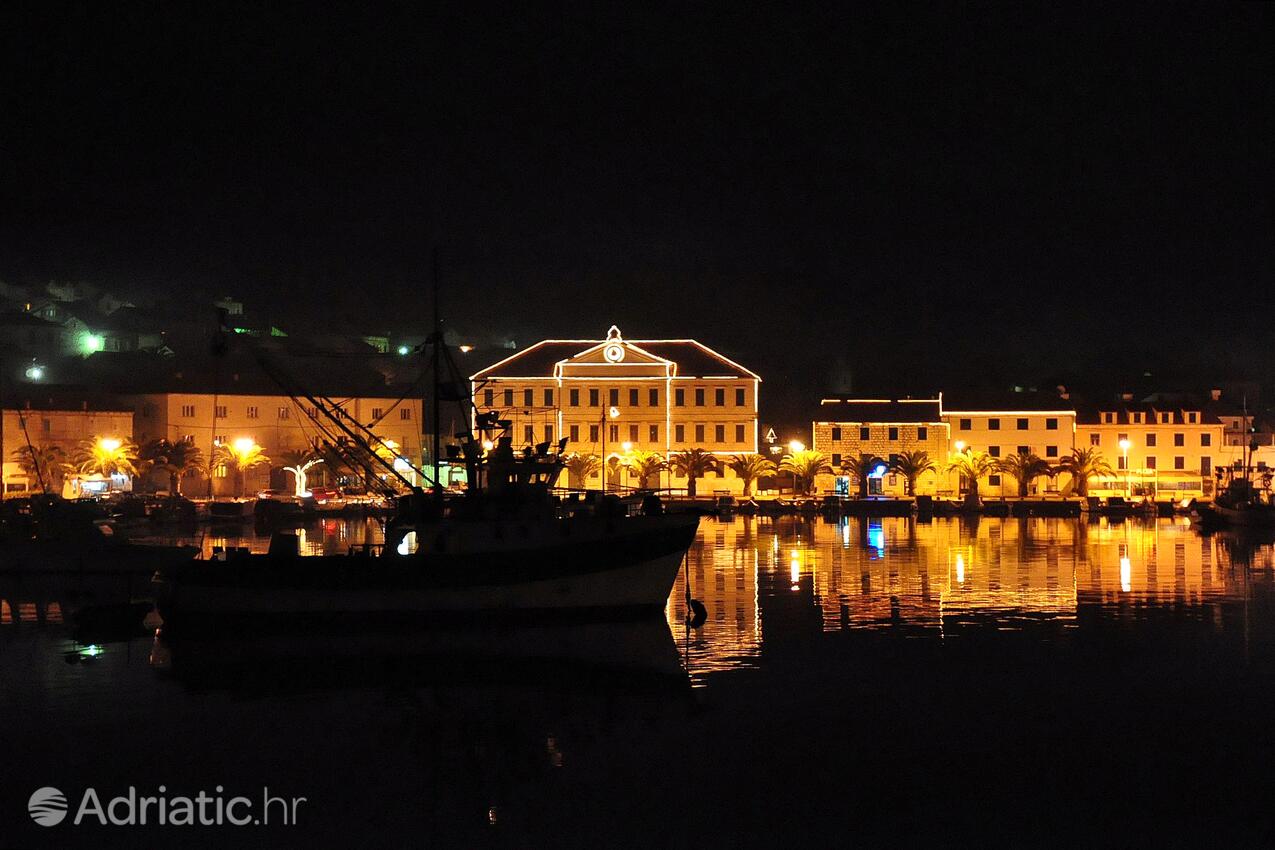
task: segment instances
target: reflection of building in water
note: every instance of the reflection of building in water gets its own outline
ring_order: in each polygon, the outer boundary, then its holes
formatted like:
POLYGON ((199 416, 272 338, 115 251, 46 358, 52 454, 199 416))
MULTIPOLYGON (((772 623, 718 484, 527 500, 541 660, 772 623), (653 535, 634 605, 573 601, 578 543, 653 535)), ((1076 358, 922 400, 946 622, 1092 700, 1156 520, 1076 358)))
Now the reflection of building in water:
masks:
POLYGON ((774 536, 760 531, 755 521, 745 518, 733 522, 701 521, 700 532, 690 550, 666 608, 666 617, 681 643, 686 615, 685 594, 686 570, 689 566, 692 597, 704 601, 709 616, 702 628, 692 631, 690 651, 693 669, 697 672, 707 672, 720 666, 735 667, 740 665, 739 659, 757 655, 761 642, 760 619, 758 613, 758 572, 760 563, 769 563, 774 536))
POLYGON ((1235 568, 1228 552, 1219 545, 1221 538, 1199 536, 1184 521, 1162 520, 1154 524, 1132 522, 1095 524, 1081 527, 1086 539, 1084 565, 1077 572, 1077 587, 1082 602, 1171 602, 1196 605, 1245 594, 1244 570, 1235 568))

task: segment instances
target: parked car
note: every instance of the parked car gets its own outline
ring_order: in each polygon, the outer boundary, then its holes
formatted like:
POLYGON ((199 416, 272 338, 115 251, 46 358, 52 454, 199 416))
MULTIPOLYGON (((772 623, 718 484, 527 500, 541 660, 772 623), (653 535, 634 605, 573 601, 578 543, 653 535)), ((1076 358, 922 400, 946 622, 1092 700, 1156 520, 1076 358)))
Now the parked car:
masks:
POLYGON ((338 488, 328 487, 311 487, 310 490, 311 495, 317 504, 324 504, 327 502, 342 499, 343 497, 342 491, 338 488))

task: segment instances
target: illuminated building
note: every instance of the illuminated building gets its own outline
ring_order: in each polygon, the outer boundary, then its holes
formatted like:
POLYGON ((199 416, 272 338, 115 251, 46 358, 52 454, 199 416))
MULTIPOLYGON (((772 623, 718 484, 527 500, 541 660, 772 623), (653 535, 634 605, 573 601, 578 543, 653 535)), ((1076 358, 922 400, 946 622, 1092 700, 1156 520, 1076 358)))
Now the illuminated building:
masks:
POLYGON ((1214 473, 1224 454, 1224 424, 1211 405, 1161 401, 1139 402, 1124 399, 1083 409, 1077 424, 1076 446, 1097 448, 1116 473, 1113 477, 1090 480, 1089 495, 1171 496, 1177 498, 1212 496, 1214 489, 1214 473))
POLYGON ((61 450, 64 460, 69 461, 82 444, 103 435, 121 439, 131 439, 134 429, 134 415, 126 406, 107 401, 95 402, 69 397, 49 397, 41 399, 5 399, 10 405, 16 401, 20 406, 3 410, 3 476, 5 497, 24 496, 41 489, 35 475, 28 475, 14 458, 14 452, 25 447, 28 441, 37 450, 54 447, 61 450))
MULTIPOLYGON (((996 459, 1019 453, 1035 454, 1053 467, 1069 454, 1075 445, 1077 412, 1067 399, 1054 395, 1030 393, 1013 393, 989 403, 960 400, 949 408, 944 406, 943 419, 950 425, 951 451, 956 451, 956 443, 962 443, 961 450, 985 452, 996 459)), ((1006 475, 992 474, 980 485, 983 495, 1002 496, 1018 496, 1018 482, 1006 475)), ((1028 492, 1032 495, 1053 492, 1067 483, 1065 478, 1040 477, 1033 482, 1028 492)), ((954 474, 949 477, 949 488, 955 493, 958 483, 954 474)))
MULTIPOLYGON (((478 411, 495 411, 511 422, 515 449, 567 438, 567 450, 621 460, 627 451, 655 451, 665 456, 697 447, 723 457, 757 451, 759 375, 694 340, 626 340, 614 325, 603 340, 543 340, 470 376, 478 411)), ((742 484, 725 470, 700 481, 700 492, 719 490, 742 491, 742 484)), ((686 481, 665 472, 661 477, 672 487, 685 487, 686 481)), ((594 475, 586 485, 600 487, 601 475, 594 475)), ((624 486, 636 485, 625 472, 624 486)))
MULTIPOLYGON (((812 430, 812 447, 828 457, 834 470, 840 470, 842 464, 864 454, 879 457, 891 463, 903 452, 925 451, 941 470, 948 451, 948 423, 943 420, 941 399, 830 399, 822 399, 812 430)), ((868 491, 871 495, 902 496, 906 485, 902 476, 887 472, 870 479, 868 491)), ((947 479, 941 472, 922 475, 917 482, 917 494, 933 494, 947 479)), ((855 492, 853 482, 843 481, 841 486, 855 492)), ((825 482, 829 476, 820 476, 825 482)))

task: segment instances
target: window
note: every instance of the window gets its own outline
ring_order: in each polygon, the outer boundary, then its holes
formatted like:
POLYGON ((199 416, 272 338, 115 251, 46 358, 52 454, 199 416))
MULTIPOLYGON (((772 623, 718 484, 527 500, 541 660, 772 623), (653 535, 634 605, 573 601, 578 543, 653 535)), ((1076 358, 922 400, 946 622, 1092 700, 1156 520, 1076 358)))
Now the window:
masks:
POLYGON ((534 443, 534 433, 533 426, 528 425, 524 427, 524 441, 526 444, 530 444, 534 443))
POLYGON ((608 430, 608 439, 613 442, 619 442, 619 426, 615 424, 610 424, 608 430))
POLYGON ((842 438, 842 430, 840 426, 832 426, 831 431, 831 439, 834 441, 840 441, 842 438))
POLYGON ((1185 445, 1185 433, 1174 433, 1174 447, 1181 447, 1185 445))
POLYGON ((1157 458, 1154 456, 1148 456, 1146 459, 1146 469, 1157 469, 1157 458))
POLYGON ((725 388, 715 388, 714 395, 714 402, 715 406, 725 406, 725 388))
POLYGON ((636 424, 629 424, 629 441, 636 444, 639 440, 639 426, 636 424))
POLYGON ((591 443, 597 443, 599 439, 599 425, 589 425, 589 439, 591 443))
POLYGON ((860 428, 860 441, 866 441, 870 439, 870 427, 866 426, 860 428))
POLYGON ((534 404, 534 393, 532 389, 528 388, 523 390, 523 406, 530 409, 534 404))
POLYGON ((1187 419, 1188 423, 1192 424, 1196 424, 1198 420, 1198 413, 1193 411, 1187 413, 1187 419))
POLYGON ((988 475, 988 482, 989 486, 999 486, 1001 482, 1000 475, 988 475))
POLYGON ((1146 433, 1146 445, 1149 447, 1154 447, 1157 445, 1156 440, 1156 433, 1146 433))
POLYGON ((679 443, 685 443, 685 428, 683 424, 677 424, 675 427, 675 441, 679 443))
POLYGON ((619 388, 610 388, 608 395, 609 400, 608 402, 610 406, 618 406, 620 402, 619 388))
POLYGON ((215 409, 215 418, 227 418, 227 407, 224 405, 217 405, 215 409))
POLYGON ((600 404, 600 392, 598 388, 589 388, 589 407, 598 407, 600 404))
POLYGON ((512 389, 505 389, 503 392, 503 405, 507 408, 512 407, 514 403, 514 393, 512 389))
POLYGON ((1105 424, 1115 424, 1115 412, 1102 412, 1102 422, 1105 424))
POLYGON ((1127 456, 1123 455, 1117 458, 1117 469, 1122 471, 1128 469, 1127 462, 1127 456))
POLYGON ((831 453, 831 464, 835 470, 841 467, 841 454, 837 453, 831 453))
POLYGON ((246 407, 246 418, 251 419, 259 419, 259 408, 253 404, 246 407))
POLYGON ((639 404, 639 400, 640 392, 638 388, 630 388, 628 395, 629 395, 629 401, 628 403, 630 407, 637 407, 639 404))
POLYGON ((554 429, 552 425, 546 425, 544 429, 545 433, 545 442, 552 442, 554 437, 554 429))
POLYGON ((382 408, 372 408, 371 415, 373 420, 380 420, 383 416, 384 412, 382 408))
POLYGON ((571 425, 569 431, 569 437, 571 442, 574 443, 579 442, 579 425, 571 425))
POLYGON ((1163 411, 1160 415, 1160 420, 1161 424, 1169 424, 1171 421, 1171 414, 1163 411))
POLYGON ((401 407, 400 410, 400 421, 410 421, 412 418, 412 411, 410 407, 401 407))
POLYGON ((1090 445, 1096 447, 1101 445, 1101 435, 1098 433, 1092 433, 1089 435, 1090 441, 1090 445))
POLYGON ((1137 424, 1142 424, 1143 418, 1142 412, 1133 412, 1131 415, 1131 419, 1132 423, 1137 424))
POLYGON ((999 418, 988 418, 988 430, 1000 430, 1000 422, 999 418))
POLYGON ((580 402, 580 396, 579 389, 573 388, 569 390, 569 405, 573 407, 578 407, 580 402))
POLYGON ((1174 470, 1185 470, 1185 457, 1181 456, 1174 456, 1174 470))
POLYGON ((490 408, 494 406, 494 390, 490 389, 484 389, 484 407, 490 408))
POLYGON ((1058 430, 1058 418, 1046 418, 1045 423, 1046 430, 1058 430))
POLYGON ((1211 465, 1211 458, 1207 456, 1201 458, 1201 472, 1202 476, 1206 477, 1210 476, 1212 472, 1211 465))
POLYGON ((683 388, 679 388, 675 390, 675 406, 685 406, 685 392, 683 388))
POLYGON ((1020 445, 1016 447, 1016 452, 1021 455, 1025 455, 1030 453, 1030 447, 1025 445, 1020 445))
POLYGON ((928 428, 925 426, 919 426, 917 429, 917 441, 926 441, 928 438, 928 428))
POLYGON ((1211 445, 1211 434, 1205 433, 1201 435, 1201 443, 1200 443, 1202 447, 1207 447, 1211 445))
POLYGON ((1046 458, 1055 458, 1059 456, 1058 446, 1054 445, 1049 445, 1051 446, 1046 446, 1046 458))
POLYGON ((318 411, 317 407, 309 407, 305 408, 305 410, 307 417, 313 420, 317 420, 318 416, 318 411))
POLYGON ((714 441, 719 444, 725 442, 725 424, 718 424, 714 426, 714 441))
POLYGON ((705 392, 704 388, 695 388, 695 406, 705 406, 705 392))
POLYGON ((971 430, 972 426, 972 420, 969 418, 960 418, 958 424, 959 430, 971 430))
POLYGON ((181 416, 187 418, 193 418, 195 415, 195 405, 181 405, 181 416))
POLYGON ((888 428, 888 439, 891 441, 898 441, 899 430, 897 426, 892 426, 888 428))
POLYGON ((648 392, 648 406, 655 407, 659 406, 659 392, 658 388, 651 388, 648 392))
POLYGON ((746 439, 746 426, 743 424, 735 424, 735 443, 744 443, 746 439))
POLYGON ((1017 418, 1016 423, 1017 430, 1028 430, 1029 426, 1029 420, 1026 418, 1017 418))
POLYGON ((736 388, 735 393, 735 406, 745 406, 746 402, 746 390, 743 388, 736 388))
POLYGON ((705 438, 705 427, 702 423, 695 425, 695 439, 697 443, 702 443, 705 438))
POLYGON ((285 421, 290 419, 290 409, 286 407, 279 407, 277 417, 280 420, 285 420, 285 421))
POLYGON ((991 457, 1000 457, 1000 445, 995 445, 993 446, 989 446, 988 453, 991 457))
POLYGON ((544 388, 543 393, 544 407, 554 407, 554 390, 551 388, 544 388))
POLYGON ((654 424, 649 426, 649 442, 656 445, 659 441, 659 426, 654 424))

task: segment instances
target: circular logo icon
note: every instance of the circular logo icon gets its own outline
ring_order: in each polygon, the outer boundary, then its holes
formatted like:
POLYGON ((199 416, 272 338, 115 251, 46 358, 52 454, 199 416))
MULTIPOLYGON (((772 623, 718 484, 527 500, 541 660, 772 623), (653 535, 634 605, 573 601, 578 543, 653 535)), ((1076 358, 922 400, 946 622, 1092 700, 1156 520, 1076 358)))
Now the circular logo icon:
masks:
POLYGON ((604 350, 604 356, 606 360, 613 363, 617 363, 623 361, 625 354, 624 348, 620 345, 616 344, 610 344, 604 350))
POLYGON ((67 802, 65 796, 59 789, 52 787, 42 787, 33 793, 29 800, 29 812, 33 820, 41 826, 56 826, 65 819, 67 812, 67 802))

